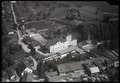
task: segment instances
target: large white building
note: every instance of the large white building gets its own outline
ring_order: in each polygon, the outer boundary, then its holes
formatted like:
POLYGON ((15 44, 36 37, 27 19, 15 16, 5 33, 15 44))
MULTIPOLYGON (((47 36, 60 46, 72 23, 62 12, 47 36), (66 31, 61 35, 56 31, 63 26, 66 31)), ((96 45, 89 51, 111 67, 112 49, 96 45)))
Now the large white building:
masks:
POLYGON ((50 52, 51 53, 56 53, 61 50, 65 49, 71 46, 76 46, 77 44, 77 40, 78 39, 74 38, 75 37, 71 35, 67 35, 66 38, 62 37, 49 40, 47 42, 45 46, 50 52))

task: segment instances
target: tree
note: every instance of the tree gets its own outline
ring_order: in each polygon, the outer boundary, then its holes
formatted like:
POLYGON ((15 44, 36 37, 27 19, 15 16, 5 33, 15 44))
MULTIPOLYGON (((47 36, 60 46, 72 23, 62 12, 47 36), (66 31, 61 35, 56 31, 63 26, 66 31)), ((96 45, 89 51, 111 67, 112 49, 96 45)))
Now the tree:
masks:
POLYGON ((105 52, 106 49, 105 48, 103 45, 104 44, 101 44, 97 46, 97 49, 103 52, 105 52))
POLYGON ((38 16, 36 20, 39 21, 40 19, 38 16))
POLYGON ((41 63, 38 63, 37 67, 38 75, 39 77, 43 77, 44 69, 44 65, 41 61, 41 63))
POLYGON ((104 44, 103 44, 105 48, 105 49, 109 49, 110 47, 110 43, 108 42, 104 42, 104 44))
POLYGON ((8 68, 9 67, 15 64, 15 63, 9 55, 6 59, 5 59, 8 64, 8 68))
POLYGON ((4 69, 8 68, 8 64, 6 60, 4 58, 2 61, 2 70, 6 70, 4 69))
POLYGON ((72 59, 72 53, 71 52, 67 55, 67 59, 70 60, 72 59))
POLYGON ((108 23, 110 19, 110 16, 106 14, 107 15, 104 15, 102 22, 108 23))
POLYGON ((38 8, 40 4, 39 4, 38 0, 36 3, 35 1, 36 10, 38 8))
POLYGON ((110 43, 110 49, 114 50, 118 48, 119 48, 119 40, 117 39, 115 40, 111 40, 110 43))

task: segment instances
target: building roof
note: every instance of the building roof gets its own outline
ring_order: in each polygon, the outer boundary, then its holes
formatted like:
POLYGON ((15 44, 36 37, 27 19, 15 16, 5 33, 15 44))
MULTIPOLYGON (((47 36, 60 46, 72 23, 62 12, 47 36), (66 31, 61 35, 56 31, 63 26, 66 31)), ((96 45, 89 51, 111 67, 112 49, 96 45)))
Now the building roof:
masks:
POLYGON ((97 61, 93 61, 94 64, 100 68, 104 67, 98 62, 97 61))
POLYGON ((118 57, 113 53, 109 51, 106 51, 106 55, 107 53, 111 59, 112 58, 114 60, 118 60, 118 57))
POLYGON ((47 77, 57 75, 57 71, 54 71, 50 72, 45 72, 45 73, 47 77))
POLYGON ((94 67, 90 68, 90 70, 91 73, 96 73, 100 72, 99 68, 97 67, 94 67))
POLYGON ((68 52, 75 50, 81 53, 82 52, 84 51, 76 46, 72 46, 70 47, 59 51, 59 52, 61 55, 68 52))
POLYGON ((57 65, 59 73, 60 72, 61 73, 73 71, 81 69, 82 71, 83 67, 80 62, 69 62, 71 63, 66 63, 57 65))
POLYGON ((60 38, 56 38, 47 40, 46 44, 45 45, 46 48, 49 49, 49 47, 57 43, 58 42, 65 42, 67 40, 61 37, 60 38))
POLYGON ((77 72, 71 73, 72 77, 79 77, 85 73, 82 71, 77 72))
POLYGON ((103 59, 104 61, 103 57, 95 57, 97 58, 93 58, 93 62, 103 63, 103 59))
MULTIPOLYGON (((70 33, 66 32, 61 32, 62 36, 61 34, 59 38, 48 39, 45 46, 48 50, 50 46, 54 45, 58 42, 65 42, 66 41, 66 37, 69 35, 72 35, 70 33)), ((75 39, 77 38, 73 35, 72 36, 72 40, 75 39)))
POLYGON ((85 50, 88 51, 89 51, 97 47, 95 46, 97 45, 88 44, 84 46, 81 47, 85 50))
POLYGON ((73 76, 69 74, 69 75, 58 76, 48 77, 49 81, 51 82, 59 80, 69 78, 73 76))

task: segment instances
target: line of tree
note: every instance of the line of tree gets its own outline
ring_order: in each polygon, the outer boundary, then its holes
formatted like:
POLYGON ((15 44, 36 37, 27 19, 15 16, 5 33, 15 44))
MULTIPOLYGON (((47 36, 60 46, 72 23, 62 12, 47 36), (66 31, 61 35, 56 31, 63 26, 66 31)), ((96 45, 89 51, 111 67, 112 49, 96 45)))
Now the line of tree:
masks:
POLYGON ((99 41, 108 40, 114 40, 119 38, 119 28, 117 20, 116 22, 110 22, 106 24, 101 24, 103 23, 97 24, 93 24, 92 23, 92 27, 90 27, 91 25, 91 24, 90 24, 86 26, 85 24, 81 24, 77 27, 75 28, 76 30, 77 31, 81 34, 84 40, 86 40, 88 35, 87 34, 88 30, 90 34, 90 37, 94 40, 95 39, 99 41))

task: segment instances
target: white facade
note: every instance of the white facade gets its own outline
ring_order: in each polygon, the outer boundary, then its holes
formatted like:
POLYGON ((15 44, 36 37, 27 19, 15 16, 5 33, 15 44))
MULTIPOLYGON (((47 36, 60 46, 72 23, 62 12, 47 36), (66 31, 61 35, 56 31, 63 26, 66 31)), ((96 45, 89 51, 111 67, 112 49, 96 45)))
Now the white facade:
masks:
POLYGON ((33 70, 27 67, 21 74, 23 77, 24 73, 25 72, 32 73, 33 71, 33 70))
POLYGON ((91 73, 96 73, 100 72, 99 68, 97 67, 93 67, 91 68, 90 69, 91 73))
POLYGON ((50 46, 50 51, 51 53, 55 53, 61 50, 68 48, 69 46, 73 46, 77 45, 77 39, 73 39, 72 41, 72 35, 68 35, 66 38, 66 41, 64 42, 58 42, 54 45, 50 46))

